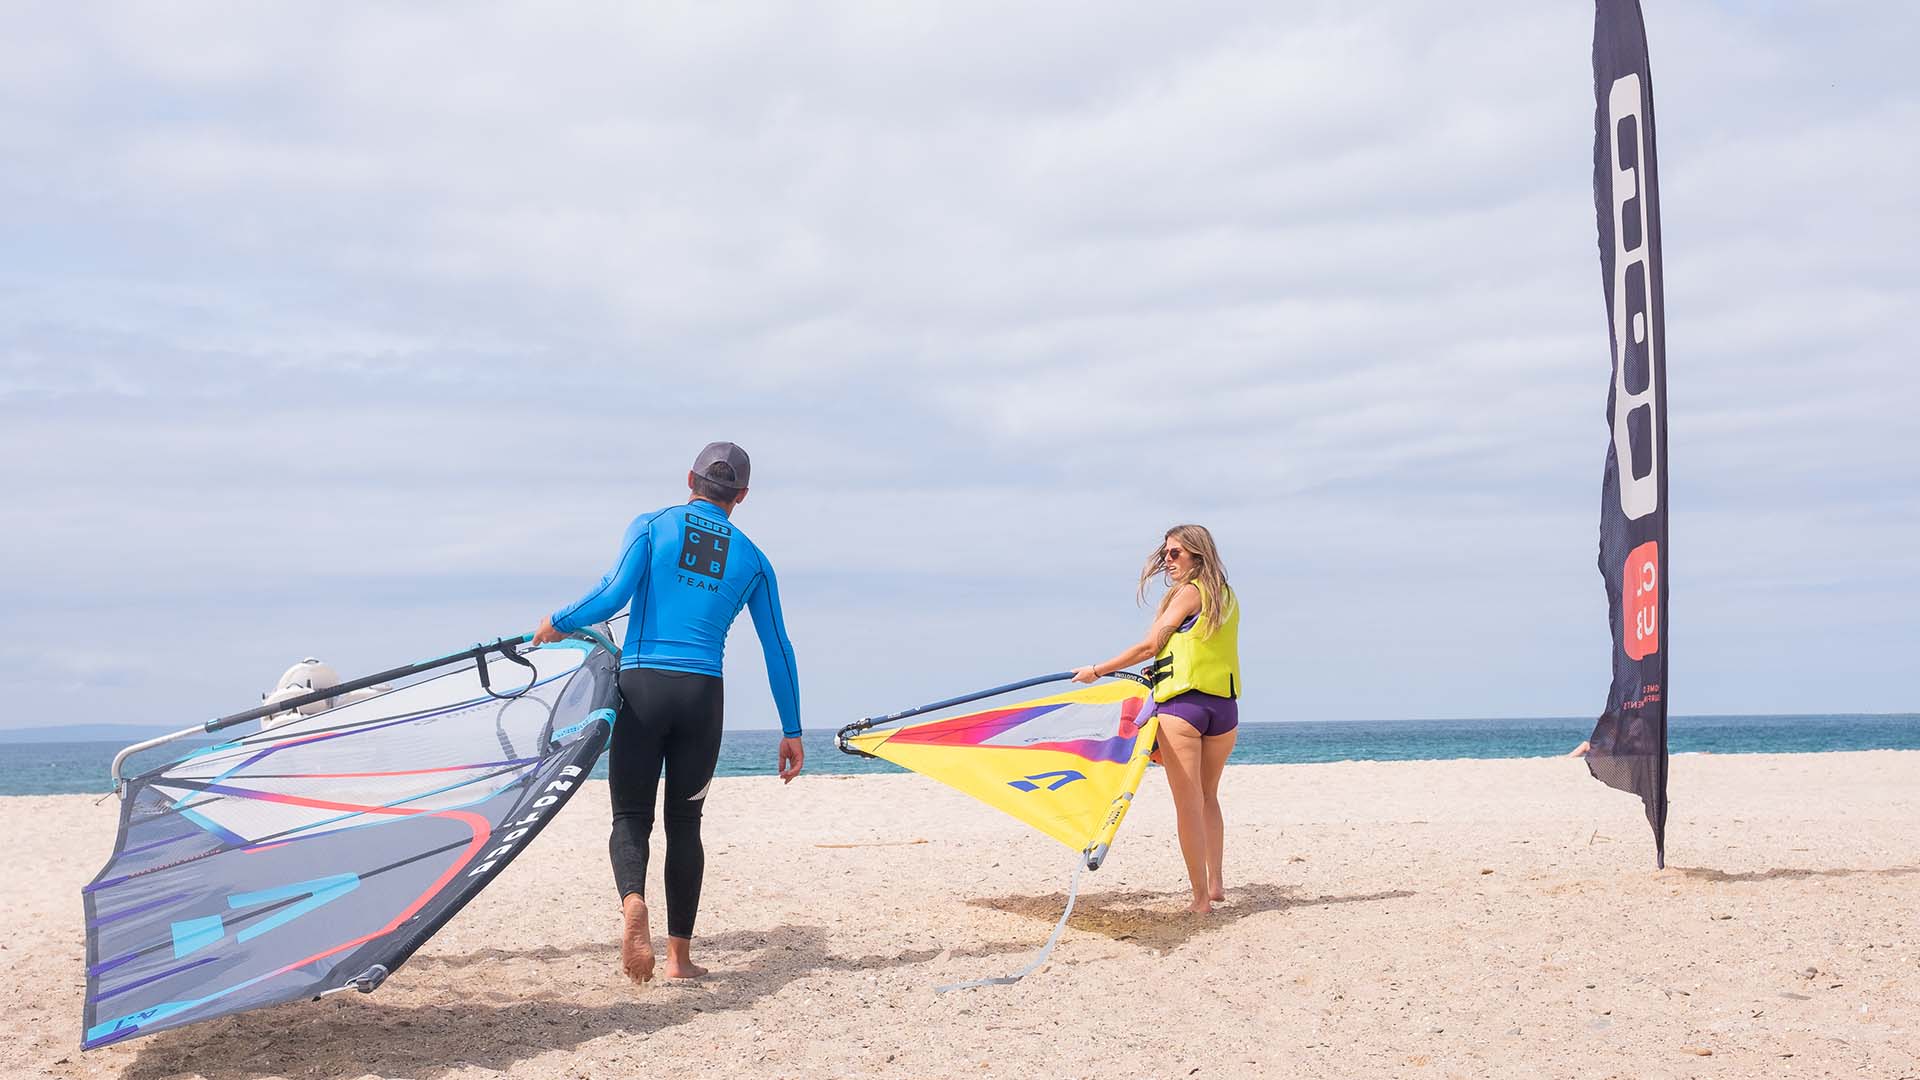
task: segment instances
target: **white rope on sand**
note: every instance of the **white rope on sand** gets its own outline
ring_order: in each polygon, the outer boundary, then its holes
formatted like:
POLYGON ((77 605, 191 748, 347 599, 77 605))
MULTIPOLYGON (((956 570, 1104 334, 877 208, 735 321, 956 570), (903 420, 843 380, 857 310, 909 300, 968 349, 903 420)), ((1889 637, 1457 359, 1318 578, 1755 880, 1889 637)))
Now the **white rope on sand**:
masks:
POLYGON ((936 993, 993 985, 1010 985, 1019 981, 1045 963, 1063 933, 1075 904, 1080 877, 1087 864, 1087 855, 1083 851, 1076 862, 1065 909, 1047 941, 1037 955, 1026 967, 1011 975, 981 979, 935 987, 936 993))

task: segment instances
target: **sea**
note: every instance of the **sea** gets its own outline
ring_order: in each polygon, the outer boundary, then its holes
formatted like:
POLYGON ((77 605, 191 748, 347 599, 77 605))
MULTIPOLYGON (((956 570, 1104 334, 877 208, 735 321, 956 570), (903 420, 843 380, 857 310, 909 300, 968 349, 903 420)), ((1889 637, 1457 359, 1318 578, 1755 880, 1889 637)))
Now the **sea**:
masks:
MULTIPOLYGON (((1588 736, 1594 721, 1582 718, 1504 719, 1469 720, 1315 721, 1243 724, 1231 763, 1312 763, 1354 760, 1426 760, 1527 758, 1564 755, 1588 736)), ((1692 716, 1670 718, 1669 747, 1671 753, 1806 753, 1884 749, 1920 750, 1920 713, 1855 715, 1692 716)), ((111 791, 110 764, 123 741, 0 742, 0 795, 103 794, 111 791)), ((725 733, 717 774, 723 776, 773 775, 776 771, 777 731, 737 730, 725 733)), ((807 773, 834 775, 902 772, 890 763, 843 754, 834 747, 831 731, 806 735, 807 773)), ((131 773, 154 767, 185 751, 186 743, 135 757, 131 773)), ((605 776, 604 760, 593 775, 605 776)))

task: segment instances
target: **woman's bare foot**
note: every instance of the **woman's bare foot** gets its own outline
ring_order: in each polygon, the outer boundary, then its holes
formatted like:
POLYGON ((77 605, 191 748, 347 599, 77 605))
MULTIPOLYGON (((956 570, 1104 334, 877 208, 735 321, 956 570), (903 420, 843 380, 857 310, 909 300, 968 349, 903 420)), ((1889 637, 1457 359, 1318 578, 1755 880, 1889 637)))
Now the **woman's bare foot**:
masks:
POLYGON ((1208 914, 1212 913, 1211 901, 1204 899, 1194 899, 1185 910, 1187 913, 1198 914, 1208 914))
POLYGON ((653 977, 656 960, 650 938, 648 910, 643 898, 637 893, 626 896, 623 901, 623 931, 621 945, 622 967, 629 978, 636 983, 645 983, 653 977))
POLYGON ((708 969, 692 962, 690 958, 690 939, 669 936, 667 940, 667 955, 663 969, 664 976, 673 979, 696 979, 708 974, 708 969))
POLYGON ((1224 902, 1226 899, 1223 885, 1214 885, 1210 891, 1210 900, 1214 902, 1224 902))

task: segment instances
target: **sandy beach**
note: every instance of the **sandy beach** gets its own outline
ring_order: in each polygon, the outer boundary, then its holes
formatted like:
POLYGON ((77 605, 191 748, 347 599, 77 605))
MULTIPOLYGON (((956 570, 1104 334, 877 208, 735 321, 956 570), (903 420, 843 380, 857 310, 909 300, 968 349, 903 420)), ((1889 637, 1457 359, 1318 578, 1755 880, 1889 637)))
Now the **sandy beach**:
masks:
POLYGON ((1074 857, 1062 847, 927 780, 908 776, 716 780, 708 809, 708 873, 696 955, 715 970, 702 982, 632 987, 617 970, 617 912, 605 856, 607 792, 595 783, 506 874, 372 996, 341 995, 218 1020, 83 1054, 77 1048, 83 977, 80 890, 113 843, 116 807, 83 796, 13 797, 0 956, 0 1073, 7 1077, 837 1077, 853 1075, 1004 1077, 1920 1077, 1920 752, 1675 757, 1668 870, 1658 873, 1638 801, 1598 785, 1573 759, 1231 766, 1227 780, 1229 902, 1213 917, 1188 917, 1164 778, 1154 772, 1106 867, 1083 878, 1081 903, 1050 963, 1018 985, 936 995, 934 985, 1017 970, 1044 939, 1061 908, 1074 857))

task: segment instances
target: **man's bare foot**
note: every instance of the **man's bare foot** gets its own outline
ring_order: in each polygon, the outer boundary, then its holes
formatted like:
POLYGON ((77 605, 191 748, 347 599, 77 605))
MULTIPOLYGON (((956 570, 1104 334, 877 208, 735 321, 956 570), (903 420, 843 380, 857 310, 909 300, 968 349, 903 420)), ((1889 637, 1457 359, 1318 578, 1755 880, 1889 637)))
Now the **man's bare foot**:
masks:
POLYGON ((667 955, 663 969, 664 976, 671 979, 696 979, 708 974, 708 969, 692 962, 690 958, 690 939, 669 936, 667 940, 667 955))
POLYGON ((1219 885, 1215 885, 1210 891, 1210 900, 1214 902, 1224 902, 1226 899, 1223 886, 1219 885))
POLYGON ((1212 913, 1211 901, 1200 899, 1196 899, 1185 909, 1187 913, 1198 914, 1208 914, 1212 913))
POLYGON ((636 983, 644 983, 650 980, 654 973, 656 958, 651 944, 647 904, 638 893, 627 895, 623 901, 623 931, 621 945, 622 967, 629 978, 636 983))

